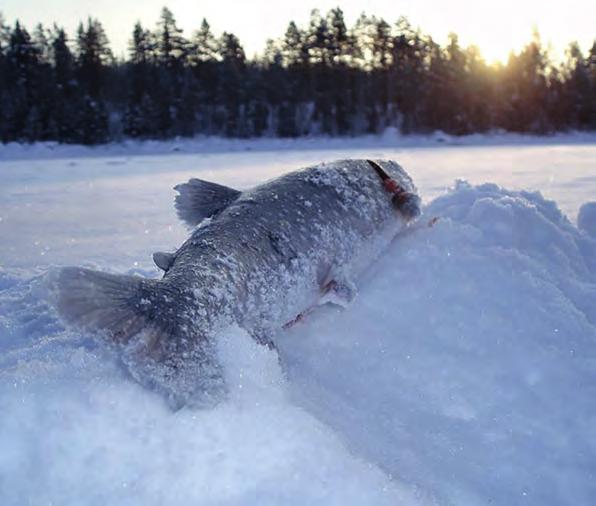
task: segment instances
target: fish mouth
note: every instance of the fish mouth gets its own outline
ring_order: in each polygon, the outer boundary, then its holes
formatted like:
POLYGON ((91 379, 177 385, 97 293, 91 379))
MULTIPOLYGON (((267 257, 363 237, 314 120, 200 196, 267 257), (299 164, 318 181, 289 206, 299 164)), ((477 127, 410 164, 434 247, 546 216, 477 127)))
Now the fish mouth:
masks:
POLYGON ((406 221, 410 221, 418 217, 421 213, 420 205, 421 203, 419 195, 409 192, 401 192, 396 194, 392 198, 392 203, 394 207, 402 216, 406 221))

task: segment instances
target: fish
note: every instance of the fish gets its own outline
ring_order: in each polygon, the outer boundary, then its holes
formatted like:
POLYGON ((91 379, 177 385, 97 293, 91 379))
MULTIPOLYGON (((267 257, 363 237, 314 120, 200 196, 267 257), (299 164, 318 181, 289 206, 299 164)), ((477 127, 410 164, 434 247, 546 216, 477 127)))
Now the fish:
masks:
POLYGON ((154 252, 153 261, 164 272, 161 280, 102 272, 80 267, 62 267, 51 274, 51 301, 65 325, 93 333, 117 349, 132 378, 161 393, 172 406, 213 406, 225 398, 228 388, 217 350, 218 335, 232 324, 244 329, 259 343, 275 349, 275 337, 290 322, 296 321, 319 303, 332 302, 347 306, 357 296, 356 282, 401 231, 408 227, 420 214, 420 199, 412 179, 400 165, 390 160, 358 160, 350 159, 315 165, 289 173, 244 191, 199 179, 192 179, 174 188, 178 193, 175 204, 178 216, 193 232, 176 252, 154 252))

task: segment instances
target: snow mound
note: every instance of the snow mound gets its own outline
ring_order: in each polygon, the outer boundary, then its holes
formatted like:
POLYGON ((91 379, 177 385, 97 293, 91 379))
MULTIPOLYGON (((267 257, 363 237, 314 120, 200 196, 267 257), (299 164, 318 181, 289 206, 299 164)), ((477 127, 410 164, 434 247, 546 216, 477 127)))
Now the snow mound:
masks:
MULTIPOLYGON (((286 399, 284 380, 276 354, 255 344, 249 336, 237 329, 230 329, 222 338, 220 349, 231 387, 230 400, 211 410, 184 409, 173 413, 159 396, 143 389, 126 377, 115 356, 88 338, 64 333, 46 337, 5 355, 0 363, 0 476, 0 503, 7 506, 48 503, 66 505, 141 504, 145 505, 182 504, 227 505, 379 504, 418 503, 408 488, 392 481, 373 465, 349 454, 332 430, 286 399)), ((12 336, 2 335, 2 342, 12 336)))
POLYGON ((149 504, 262 505, 528 504, 537 505, 590 504, 596 495, 593 476, 596 453, 596 239, 585 232, 594 221, 587 206, 578 229, 550 202, 537 193, 509 191, 488 183, 476 187, 460 181, 452 190, 429 203, 421 223, 439 217, 434 227, 419 226, 401 235, 359 283, 359 295, 350 307, 320 306, 303 322, 278 336, 279 355, 255 344, 242 330, 231 328, 222 337, 219 350, 231 390, 229 400, 213 409, 171 411, 160 397, 131 381, 115 354, 88 336, 65 331, 45 303, 41 283, 28 272, 0 272, 0 504, 149 504))
POLYGON ((596 495, 593 473, 596 460, 596 292, 596 243, 573 226, 554 204, 537 193, 508 191, 491 184, 473 186, 461 181, 449 193, 429 203, 425 218, 440 217, 432 228, 422 228, 398 238, 363 282, 357 299, 349 310, 319 308, 305 325, 294 327, 280 342, 293 393, 300 403, 337 431, 349 448, 389 473, 432 494, 439 504, 475 505, 480 504, 589 504, 596 495))
POLYGON ((578 227, 594 238, 596 238, 596 202, 588 202, 583 204, 580 208, 578 216, 578 227))

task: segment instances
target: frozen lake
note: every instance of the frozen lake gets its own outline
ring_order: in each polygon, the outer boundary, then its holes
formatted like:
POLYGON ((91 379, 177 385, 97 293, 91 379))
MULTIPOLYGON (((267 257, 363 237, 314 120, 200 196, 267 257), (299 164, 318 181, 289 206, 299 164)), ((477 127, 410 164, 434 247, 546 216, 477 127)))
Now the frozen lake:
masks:
POLYGON ((0 195, 0 267, 34 267, 84 261, 104 265, 118 265, 151 267, 150 251, 176 248, 186 236, 186 232, 175 216, 172 204, 174 196, 173 186, 192 177, 212 180, 242 189, 289 171, 320 162, 344 158, 385 158, 397 160, 412 176, 425 203, 443 193, 459 178, 473 183, 492 182, 510 189, 538 190, 547 198, 555 200, 562 211, 573 221, 581 203, 596 198, 596 144, 568 144, 528 146, 447 146, 391 148, 373 143, 370 147, 350 148, 350 141, 344 141, 342 147, 321 150, 319 145, 296 150, 286 148, 277 150, 253 149, 250 141, 231 153, 219 152, 183 154, 176 152, 170 154, 113 156, 110 149, 95 151, 92 157, 60 158, 60 151, 49 158, 0 161, 1 190, 0 195))
POLYGON ((590 505, 596 494, 596 237, 574 225, 582 203, 596 200, 596 145, 572 138, 568 141, 505 144, 488 139, 481 145, 402 145, 363 139, 289 143, 237 141, 200 145, 176 143, 145 147, 112 146, 91 150, 69 147, 0 148, 0 504, 125 505, 451 505, 590 505), (175 250, 189 233, 175 218, 172 186, 194 176, 242 189, 296 168, 340 158, 391 158, 400 162, 413 178, 426 205, 424 218, 440 216, 437 225, 399 238, 358 285, 358 297, 350 307, 320 306, 306 321, 275 337, 281 355, 254 344, 243 331, 234 327, 221 336, 220 352, 231 391, 229 399, 213 409, 171 411, 158 395, 139 386, 128 375, 116 352, 91 336, 65 329, 46 302, 43 273, 57 265, 83 265, 113 272, 157 277, 150 255, 155 250, 175 250))

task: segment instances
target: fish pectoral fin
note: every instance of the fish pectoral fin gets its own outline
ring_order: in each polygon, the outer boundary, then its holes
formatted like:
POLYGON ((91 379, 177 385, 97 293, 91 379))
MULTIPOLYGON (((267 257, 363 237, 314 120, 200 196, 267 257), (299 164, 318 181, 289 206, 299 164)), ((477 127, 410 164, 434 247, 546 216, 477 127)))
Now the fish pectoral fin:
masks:
POLYGON ((349 306, 357 296, 357 289, 355 284, 351 280, 339 278, 340 279, 333 279, 324 285, 322 289, 323 291, 323 295, 320 300, 320 304, 331 303, 344 307, 344 308, 349 306))
POLYGON ((225 208, 240 196, 241 192, 237 190, 218 184, 195 178, 173 188, 180 194, 175 197, 175 205, 179 218, 185 222, 188 226, 195 226, 205 219, 211 217, 225 208))
POLYGON ((175 256, 173 253, 161 252, 156 252, 152 255, 154 263, 157 267, 165 272, 171 267, 175 260, 175 256))

